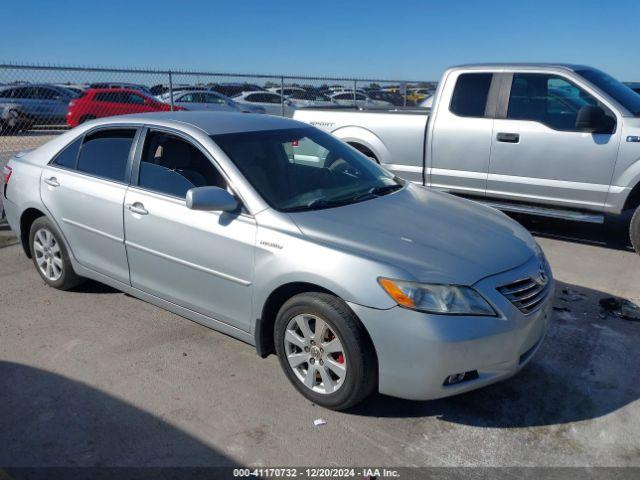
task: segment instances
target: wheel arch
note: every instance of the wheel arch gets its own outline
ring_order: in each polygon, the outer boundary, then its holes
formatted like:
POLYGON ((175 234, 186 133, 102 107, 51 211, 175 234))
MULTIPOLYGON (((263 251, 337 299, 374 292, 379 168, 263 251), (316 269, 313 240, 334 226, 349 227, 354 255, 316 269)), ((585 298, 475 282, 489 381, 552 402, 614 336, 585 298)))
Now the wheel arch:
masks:
MULTIPOLYGON (((344 301, 341 296, 330 290, 317 284, 306 282, 290 282, 281 285, 273 290, 267 298, 263 306, 261 316, 256 322, 254 333, 256 350, 260 357, 265 358, 270 354, 275 352, 274 337, 274 330, 276 317, 280 309, 285 302, 294 296, 303 293, 312 293, 310 292, 325 293, 334 296, 344 301)), ((377 361, 377 352, 374 344, 365 325, 360 322, 365 333, 374 351, 377 361)), ((360 321, 354 311, 354 316, 360 321)))
POLYGON ((25 253, 28 258, 32 258, 31 249, 29 243, 29 237, 31 226, 36 219, 46 215, 44 212, 34 207, 29 207, 23 211, 20 217, 20 240, 25 253))
POLYGON ((345 126, 337 129, 330 133, 337 138, 355 148, 362 153, 366 154, 363 150, 369 151, 374 159, 379 163, 388 163, 388 159, 391 158, 388 150, 380 138, 376 134, 369 130, 361 127, 351 126, 345 126))
POLYGON ((640 207, 640 178, 638 183, 634 186, 629 194, 626 199, 624 205, 623 210, 633 210, 640 207))

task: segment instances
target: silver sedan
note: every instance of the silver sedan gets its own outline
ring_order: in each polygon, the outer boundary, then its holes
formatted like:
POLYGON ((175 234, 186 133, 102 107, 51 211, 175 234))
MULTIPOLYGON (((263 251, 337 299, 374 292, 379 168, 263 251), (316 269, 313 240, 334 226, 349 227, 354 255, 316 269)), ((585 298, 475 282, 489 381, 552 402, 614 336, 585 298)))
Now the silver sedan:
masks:
POLYGON ((89 277, 256 346, 260 357, 276 352, 285 375, 302 395, 314 403, 337 410, 351 407, 375 391, 407 399, 433 399, 468 391, 512 376, 532 359, 546 332, 554 282, 546 258, 529 233, 511 219, 493 209, 400 180, 352 148, 316 128, 288 119, 261 115, 183 111, 107 118, 85 123, 33 151, 13 157, 4 171, 7 219, 44 282, 53 288, 70 289, 89 277))
POLYGON ((189 110, 225 111, 232 112, 257 113, 265 113, 265 109, 259 106, 249 105, 241 105, 230 98, 217 92, 197 90, 185 90, 172 93, 166 93, 158 97, 162 102, 170 104, 173 96, 173 104, 189 110))

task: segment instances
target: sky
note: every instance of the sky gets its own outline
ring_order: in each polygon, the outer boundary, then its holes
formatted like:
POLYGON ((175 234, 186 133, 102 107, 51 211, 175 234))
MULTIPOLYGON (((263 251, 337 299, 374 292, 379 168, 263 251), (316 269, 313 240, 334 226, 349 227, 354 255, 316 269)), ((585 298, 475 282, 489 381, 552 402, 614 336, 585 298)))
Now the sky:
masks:
POLYGON ((307 75, 416 80, 437 80, 446 67, 462 63, 532 61, 581 63, 598 67, 624 81, 640 80, 638 21, 640 17, 640 0, 621 0, 609 3, 588 0, 452 1, 379 0, 360 1, 216 1, 112 0, 105 2, 66 0, 32 1, 7 1, 2 8, 3 23, 0 62, 38 64, 179 69, 225 72, 307 75))

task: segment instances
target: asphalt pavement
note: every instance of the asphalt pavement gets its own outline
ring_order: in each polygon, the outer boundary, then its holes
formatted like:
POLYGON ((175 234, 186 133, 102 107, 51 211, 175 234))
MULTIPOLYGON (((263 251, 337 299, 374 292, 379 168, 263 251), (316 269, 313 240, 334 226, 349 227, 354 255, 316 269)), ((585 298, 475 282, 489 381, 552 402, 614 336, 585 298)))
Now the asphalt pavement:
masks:
POLYGON ((253 347, 92 281, 69 293, 46 287, 18 244, 0 249, 0 466, 171 466, 246 465, 337 466, 352 465, 431 466, 640 466, 640 324, 602 310, 598 301, 614 295, 640 302, 640 257, 631 251, 622 223, 613 221, 601 226, 526 219, 524 224, 534 232, 547 254, 558 282, 553 321, 546 340, 535 359, 515 378, 477 391, 439 401, 413 402, 377 395, 350 412, 338 413, 319 408, 301 397, 287 382, 274 355, 260 360, 253 347), (326 420, 326 425, 314 426, 316 419, 326 420))

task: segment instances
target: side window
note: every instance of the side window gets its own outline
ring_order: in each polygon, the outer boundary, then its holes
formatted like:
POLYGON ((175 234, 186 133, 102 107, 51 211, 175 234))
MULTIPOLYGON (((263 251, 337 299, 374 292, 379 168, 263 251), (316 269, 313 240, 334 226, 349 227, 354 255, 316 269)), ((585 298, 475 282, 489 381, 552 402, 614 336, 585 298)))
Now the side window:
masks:
POLYGON ((462 74, 458 77, 451 100, 450 111, 458 116, 467 117, 484 117, 489 92, 493 76, 493 73, 469 73, 462 74))
POLYGON ((1 91, 0 92, 0 98, 11 98, 13 93, 13 89, 8 88, 10 89, 5 89, 1 91))
POLYGON ((212 186, 226 188, 226 181, 210 161, 198 148, 181 138, 167 133, 150 131, 146 137, 140 165, 138 184, 142 188, 169 195, 184 198, 188 190, 195 187, 212 186))
POLYGON ((592 96, 564 78, 555 75, 519 73, 513 75, 507 115, 508 119, 537 121, 555 130, 578 131, 575 127, 578 112, 583 106, 592 105, 598 105, 598 101, 592 96))
POLYGON ((135 129, 114 129, 112 130, 100 130, 86 136, 80 150, 77 166, 77 170, 83 172, 99 177, 120 182, 124 182, 126 178, 126 168, 130 151, 136 131, 135 129))
POLYGON ((99 102, 120 103, 124 103, 122 96, 119 92, 101 92, 95 94, 94 100, 99 102))
POLYGON ((13 91, 13 98, 26 99, 33 99, 35 94, 35 89, 31 87, 21 88, 23 87, 19 88, 15 88, 13 91))
POLYGON ((250 94, 252 95, 247 95, 245 98, 246 101, 251 102, 261 102, 263 101, 260 94, 250 94))
POLYGON ((51 100, 61 97, 61 93, 55 90, 47 88, 38 88, 34 96, 36 99, 51 100))
POLYGON ((145 98, 140 95, 133 93, 127 93, 123 95, 125 95, 127 99, 126 103, 133 104, 141 105, 145 103, 145 98))
POLYGON ((82 143, 82 136, 68 146, 57 155, 54 159, 52 163, 59 166, 70 169, 75 169, 79 151, 82 143))
POLYGON ((218 104, 222 104, 226 103, 224 99, 215 95, 209 93, 206 93, 202 94, 205 99, 206 103, 218 104))
POLYGON ((189 103, 193 103, 194 101, 194 99, 192 94, 184 94, 177 99, 178 102, 189 103))

